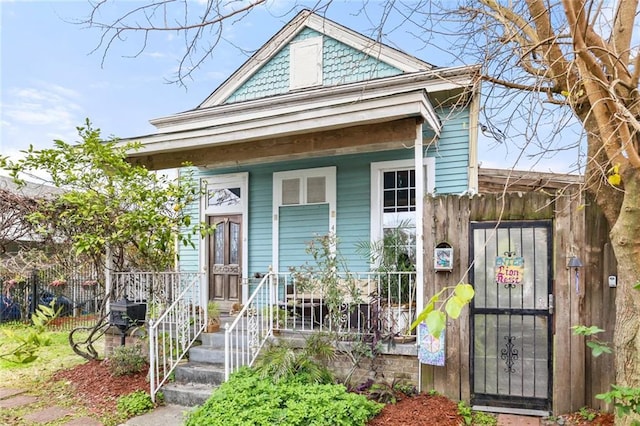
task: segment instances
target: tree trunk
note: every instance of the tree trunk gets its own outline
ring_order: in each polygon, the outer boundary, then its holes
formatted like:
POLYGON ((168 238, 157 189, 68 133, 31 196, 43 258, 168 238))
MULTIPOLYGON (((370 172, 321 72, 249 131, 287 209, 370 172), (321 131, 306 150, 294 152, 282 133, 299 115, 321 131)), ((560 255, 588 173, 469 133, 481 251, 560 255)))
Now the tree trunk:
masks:
MULTIPOLYGON (((640 173, 633 170, 623 176, 623 181, 625 189, 624 198, 617 221, 611 230, 610 235, 618 266, 618 284, 616 298, 616 318, 614 336, 614 350, 616 373, 616 385, 627 387, 640 387, 640 292, 633 287, 640 282, 640 173)), ((640 420, 640 416, 628 416, 623 418, 617 415, 615 425, 631 425, 633 419, 640 420)))

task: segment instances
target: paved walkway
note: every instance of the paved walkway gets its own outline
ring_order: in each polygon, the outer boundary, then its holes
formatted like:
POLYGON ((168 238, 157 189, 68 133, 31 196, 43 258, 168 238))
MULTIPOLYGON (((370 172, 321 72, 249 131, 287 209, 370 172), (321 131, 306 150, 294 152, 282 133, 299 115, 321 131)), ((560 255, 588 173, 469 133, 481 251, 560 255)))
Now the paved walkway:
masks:
POLYGON ((38 398, 34 396, 27 395, 25 390, 9 388, 0 388, 0 409, 4 409, 22 407, 34 405, 34 409, 22 418, 23 423, 32 424, 36 424, 57 421, 62 421, 60 424, 67 426, 102 426, 102 422, 90 417, 71 418, 76 414, 73 408, 59 406, 55 405, 42 407, 38 398), (63 422, 65 417, 69 418, 67 422, 63 422))
POLYGON ((509 414, 499 414, 497 421, 497 426, 539 426, 541 423, 540 418, 536 417, 524 416, 509 414))
MULTIPOLYGON (((83 416, 75 417, 75 410, 71 407, 65 407, 54 405, 42 406, 38 397, 27 395, 27 391, 13 388, 0 388, 0 410, 22 407, 33 405, 33 409, 21 419, 21 424, 31 424, 35 425, 55 421, 64 426, 103 426, 101 422, 95 418, 83 416)), ((146 414, 128 420, 123 426, 160 426, 164 425, 179 426, 184 424, 185 413, 191 408, 174 405, 166 405, 157 408, 146 414)))

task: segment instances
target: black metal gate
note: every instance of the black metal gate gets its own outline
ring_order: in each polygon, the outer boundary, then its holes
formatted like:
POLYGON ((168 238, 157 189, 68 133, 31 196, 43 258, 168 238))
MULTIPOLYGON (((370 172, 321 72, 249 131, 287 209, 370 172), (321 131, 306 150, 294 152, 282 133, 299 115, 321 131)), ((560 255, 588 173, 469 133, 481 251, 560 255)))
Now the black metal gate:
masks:
POLYGON ((470 277, 476 293, 471 305, 470 326, 472 342, 470 354, 471 394, 472 404, 478 406, 504 407, 550 411, 551 405, 552 379, 552 338, 551 319, 553 311, 552 278, 552 225, 550 221, 526 221, 522 222, 493 222, 471 223, 470 257, 473 261, 470 277))

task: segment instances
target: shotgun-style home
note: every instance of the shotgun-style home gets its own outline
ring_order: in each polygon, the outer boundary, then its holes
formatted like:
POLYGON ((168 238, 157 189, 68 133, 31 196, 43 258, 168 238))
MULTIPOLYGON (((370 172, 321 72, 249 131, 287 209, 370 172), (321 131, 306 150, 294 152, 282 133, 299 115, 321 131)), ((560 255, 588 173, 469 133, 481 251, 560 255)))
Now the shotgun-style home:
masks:
MULTIPOLYGON (((377 306, 396 306, 383 314, 400 335, 424 304, 425 265, 434 249, 423 247, 424 195, 473 193, 478 191, 477 136, 479 101, 479 66, 438 67, 371 39, 305 9, 296 16, 194 109, 151 120, 158 132, 139 138, 143 148, 131 155, 131 160, 154 170, 177 168, 188 162, 205 195, 189 207, 193 220, 216 225, 215 232, 193 247, 180 247, 179 271, 199 273, 201 286, 193 293, 200 307, 217 300, 226 312, 232 305, 245 307, 238 318, 259 314, 265 306, 285 309, 284 327, 311 330, 328 326, 322 294, 297 290, 289 271, 311 260, 306 248, 317 236, 334 235, 331 250, 340 253, 341 265, 356 274, 361 298, 346 301, 358 305, 346 318, 348 329, 366 330, 371 314, 371 295, 378 295, 377 306), (372 247, 393 233, 402 235, 398 254, 411 266, 402 270, 386 269, 382 278, 373 259, 357 247, 372 247), (267 277, 274 289, 256 297, 267 277)), ((248 319, 245 329, 258 334, 249 338, 251 358, 270 328, 264 329, 262 319, 248 319)), ((418 373, 417 352, 414 345, 406 356, 417 379, 418 373)), ((235 357, 227 356, 227 373, 235 367, 235 357)), ((279 310, 267 313, 270 320, 279 316, 279 310)))
MULTIPOLYGON (((477 190, 477 163, 476 159, 478 106, 477 66, 440 68, 375 41, 309 11, 303 11, 286 25, 195 109, 152 120, 158 133, 141 138, 143 149, 131 155, 135 161, 157 170, 178 167, 189 161, 207 192, 199 204, 191 206, 194 219, 218 225, 215 234, 194 250, 181 248, 180 270, 204 272, 209 276, 208 299, 243 303, 250 296, 241 283, 270 271, 284 272, 306 261, 305 244, 315 236, 334 232, 338 239, 340 251, 353 271, 370 270, 368 259, 355 251, 358 242, 379 240, 387 229, 403 226, 411 235, 412 251, 421 253, 422 211, 421 201, 425 193, 446 194, 477 190)), ((417 279, 421 283, 422 258, 415 258, 417 279)))

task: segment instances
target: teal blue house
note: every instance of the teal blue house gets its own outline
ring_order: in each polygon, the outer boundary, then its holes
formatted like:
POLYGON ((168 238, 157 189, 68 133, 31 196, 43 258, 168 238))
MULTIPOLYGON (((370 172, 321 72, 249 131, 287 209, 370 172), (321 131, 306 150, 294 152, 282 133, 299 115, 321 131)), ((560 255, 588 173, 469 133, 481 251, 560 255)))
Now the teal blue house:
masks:
MULTIPOLYGON (((306 261, 305 246, 316 234, 336 233, 340 251, 353 271, 370 270, 369 262, 355 250, 358 242, 379 240, 387 229, 403 226, 411 237, 412 253, 432 253, 433 248, 422 248, 423 195, 477 191, 477 134, 479 91, 478 66, 440 68, 375 41, 309 11, 303 11, 286 25, 195 109, 152 120, 158 132, 140 139, 144 148, 132 155, 134 160, 154 170, 176 168, 188 160, 207 195, 190 207, 193 218, 217 225, 215 235, 202 240, 195 249, 181 248, 180 270, 206 272, 208 283, 206 298, 241 303, 249 296, 247 283, 271 270, 283 272, 306 261)), ((415 256, 416 280, 423 282, 424 256, 415 256)), ((418 304, 423 299, 420 285, 417 296, 418 304)))

